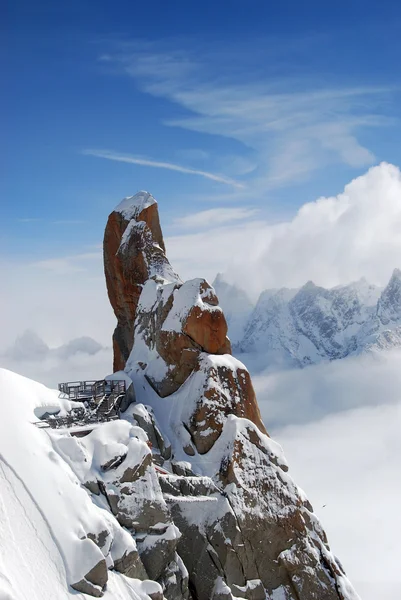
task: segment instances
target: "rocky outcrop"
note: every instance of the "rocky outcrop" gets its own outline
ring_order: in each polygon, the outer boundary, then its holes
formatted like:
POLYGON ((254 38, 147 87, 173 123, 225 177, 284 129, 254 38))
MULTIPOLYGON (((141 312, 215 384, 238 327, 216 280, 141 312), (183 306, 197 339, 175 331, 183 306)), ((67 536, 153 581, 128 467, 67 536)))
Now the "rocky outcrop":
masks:
POLYGON ((288 468, 279 446, 269 438, 262 421, 249 374, 245 366, 232 357, 226 321, 213 288, 202 278, 182 283, 165 258, 154 198, 143 193, 124 201, 109 218, 106 235, 115 235, 113 250, 106 249, 109 294, 118 319, 116 362, 125 361, 125 372, 133 379, 137 404, 130 407, 124 416, 146 436, 133 466, 128 452, 120 462, 117 456, 107 467, 107 475, 99 485, 118 521, 133 533, 143 565, 148 574, 162 585, 166 599, 218 600, 282 598, 289 600, 356 600, 357 596, 329 547, 326 536, 308 501, 289 476, 288 468), (125 273, 130 279, 124 287, 125 273))
POLYGON ((103 559, 96 565, 78 582, 71 585, 71 587, 77 591, 96 597, 102 597, 108 578, 108 571, 106 561, 103 559))

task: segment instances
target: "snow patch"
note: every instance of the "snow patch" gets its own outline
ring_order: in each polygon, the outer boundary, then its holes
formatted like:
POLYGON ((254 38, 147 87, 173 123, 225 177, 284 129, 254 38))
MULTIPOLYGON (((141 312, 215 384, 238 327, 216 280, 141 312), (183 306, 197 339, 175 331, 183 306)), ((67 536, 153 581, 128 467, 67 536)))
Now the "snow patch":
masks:
POLYGON ((149 193, 145 191, 140 191, 132 196, 125 197, 117 206, 114 211, 122 214, 124 218, 128 220, 135 219, 143 210, 156 203, 156 201, 153 196, 149 193))

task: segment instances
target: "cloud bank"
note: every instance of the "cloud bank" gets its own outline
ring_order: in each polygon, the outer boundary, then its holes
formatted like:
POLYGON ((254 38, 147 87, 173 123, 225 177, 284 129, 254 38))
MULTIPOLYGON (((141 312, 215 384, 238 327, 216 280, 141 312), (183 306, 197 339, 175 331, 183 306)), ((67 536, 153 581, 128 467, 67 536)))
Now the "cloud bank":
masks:
POLYGON ((245 363, 253 374, 253 381, 257 398, 262 407, 266 425, 269 430, 276 430, 287 425, 302 426, 307 423, 320 420, 330 414, 334 414, 357 408, 372 406, 376 407, 382 404, 395 404, 401 401, 401 350, 393 350, 374 354, 368 354, 334 361, 304 368, 263 374, 254 372, 253 363, 246 357, 245 363))
POLYGON ((85 336, 74 339, 51 349, 38 334, 31 330, 26 330, 23 334, 18 336, 10 347, 5 351, 0 353, 0 360, 1 366, 15 372, 45 384, 50 387, 56 387, 59 382, 71 380, 101 379, 112 370, 112 352, 111 347, 104 347, 91 337, 85 336))
POLYGON ((300 486, 305 490, 327 533, 332 549, 339 556, 350 579, 363 600, 392 600, 401 597, 401 577, 399 567, 399 541, 395 532, 401 529, 401 518, 399 508, 401 500, 399 457, 401 453, 399 430, 401 423, 401 402, 396 405, 363 408, 328 417, 318 423, 300 427, 290 427, 276 432, 275 439, 282 444, 290 466, 290 472, 300 486))
POLYGON ((332 549, 340 558, 349 577, 363 600, 392 600, 401 596, 401 576, 399 568, 399 540, 395 532, 401 529, 401 515, 399 509, 401 502, 400 468, 401 444, 399 432, 401 425, 401 352, 394 351, 381 354, 375 359, 367 356, 336 361, 328 365, 319 365, 300 370, 268 376, 255 376, 254 381, 261 413, 268 430, 283 447, 290 466, 290 473, 307 494, 328 535, 332 549))
MULTIPOLYGON (((203 274, 211 280, 217 272, 223 272, 227 281, 246 288, 254 298, 264 289, 280 287, 299 287, 309 280, 325 288, 357 280, 364 276, 371 282, 380 285, 386 284, 393 269, 401 264, 401 173, 399 168, 390 164, 382 163, 346 185, 343 192, 334 197, 323 197, 302 206, 295 216, 289 221, 273 224, 263 220, 247 219, 237 225, 215 227, 211 219, 207 228, 196 233, 172 236, 166 239, 168 255, 175 269, 185 278, 203 274)), ((196 214, 187 219, 197 222, 196 214)), ((198 213, 200 222, 205 213, 198 213)))
POLYGON ((91 356, 96 354, 104 348, 95 340, 87 336, 80 337, 72 340, 55 348, 50 348, 38 334, 31 330, 26 330, 23 334, 17 337, 14 343, 5 353, 5 357, 17 361, 40 361, 49 357, 53 357, 63 359, 67 359, 77 354, 85 354, 91 356))
POLYGON ((0 312, 2 316, 2 334, 0 342, 0 355, 4 353, 25 330, 34 330, 51 347, 57 347, 67 343, 71 339, 88 336, 96 340, 103 346, 109 346, 115 325, 115 319, 107 295, 104 277, 101 251, 99 250, 95 257, 87 254, 59 257, 54 256, 48 259, 33 263, 28 260, 23 262, 0 262, 0 273, 5 292, 0 299, 0 312))

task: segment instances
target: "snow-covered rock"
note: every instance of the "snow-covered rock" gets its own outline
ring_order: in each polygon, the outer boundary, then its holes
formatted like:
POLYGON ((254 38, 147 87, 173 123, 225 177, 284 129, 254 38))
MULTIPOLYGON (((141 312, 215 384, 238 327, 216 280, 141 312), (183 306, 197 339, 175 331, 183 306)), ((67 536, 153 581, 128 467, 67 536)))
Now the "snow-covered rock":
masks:
POLYGON ((194 279, 181 284, 150 279, 144 285, 138 303, 134 331, 135 342, 125 368, 129 375, 139 368, 161 397, 165 397, 177 390, 186 380, 196 367, 200 353, 204 351, 219 354, 231 351, 230 342, 226 336, 227 326, 224 315, 212 288, 204 279, 194 279))

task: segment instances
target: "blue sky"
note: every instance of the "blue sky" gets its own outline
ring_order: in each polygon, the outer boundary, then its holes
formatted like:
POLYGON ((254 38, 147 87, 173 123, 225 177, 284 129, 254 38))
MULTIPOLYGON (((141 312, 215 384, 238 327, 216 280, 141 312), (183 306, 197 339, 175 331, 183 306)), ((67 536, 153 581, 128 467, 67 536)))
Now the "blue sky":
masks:
MULTIPOLYGON (((294 213, 306 201, 340 192, 346 183, 382 160, 401 165, 400 122, 401 7, 398 2, 280 2, 147 2, 147 3, 12 1, 1 24, 3 45, 3 77, 7 92, 1 100, 5 175, 2 186, 1 252, 4 257, 38 259, 91 250, 101 242, 106 216, 121 197, 146 188, 159 200, 165 232, 182 231, 184 224, 173 222, 185 215, 218 208, 221 221, 230 221, 258 209, 260 215, 274 222, 294 213)), ((207 227, 205 215, 198 222, 207 227)))

